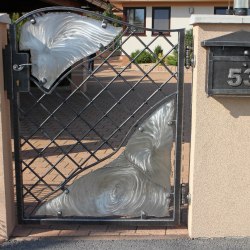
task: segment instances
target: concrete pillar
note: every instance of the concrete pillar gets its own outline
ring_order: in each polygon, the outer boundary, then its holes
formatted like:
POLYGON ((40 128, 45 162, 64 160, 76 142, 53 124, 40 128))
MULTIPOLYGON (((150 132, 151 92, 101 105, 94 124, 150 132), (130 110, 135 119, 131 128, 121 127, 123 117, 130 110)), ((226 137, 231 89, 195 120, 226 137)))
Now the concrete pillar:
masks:
POLYGON ((194 67, 192 102, 192 125, 190 171, 190 185, 191 203, 189 209, 189 219, 188 226, 189 234, 192 238, 203 237, 235 237, 250 236, 250 97, 241 98, 237 97, 208 97, 206 93, 207 56, 208 51, 200 45, 202 41, 242 30, 250 31, 250 17, 231 16, 195 15, 190 18, 194 33, 194 53, 196 62, 194 67))
POLYGON ((9 16, 6 14, 0 14, 0 237, 6 239, 10 236, 16 224, 16 215, 14 199, 13 169, 12 160, 11 137, 10 109, 10 104, 7 98, 7 94, 4 88, 4 76, 3 67, 2 48, 4 48, 7 42, 7 27, 10 22, 9 16))

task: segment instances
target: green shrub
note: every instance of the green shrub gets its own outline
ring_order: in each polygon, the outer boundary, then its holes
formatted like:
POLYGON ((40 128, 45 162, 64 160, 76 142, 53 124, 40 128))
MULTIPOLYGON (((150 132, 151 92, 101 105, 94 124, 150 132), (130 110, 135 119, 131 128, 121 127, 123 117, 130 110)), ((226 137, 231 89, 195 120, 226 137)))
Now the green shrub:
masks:
MULTIPOLYGON (((192 48, 193 46, 193 30, 191 29, 189 30, 187 30, 185 34, 185 47, 189 47, 190 51, 189 61, 190 60, 192 60, 193 56, 193 52, 192 48)), ((186 66, 187 59, 185 55, 185 64, 186 66)))
POLYGON ((137 50, 136 51, 131 53, 131 57, 134 59, 140 52, 141 51, 137 50))
MULTIPOLYGON (((147 51, 143 51, 135 60, 135 62, 139 64, 146 63, 151 63, 155 62, 155 60, 152 54, 147 51)), ((136 51, 131 53, 131 57, 134 59, 140 52, 141 51, 137 50, 136 51)))
POLYGON ((165 60, 166 64, 169 65, 177 66, 178 64, 178 51, 176 50, 174 50, 172 54, 167 56, 165 60))
POLYGON ((185 46, 187 46, 192 47, 193 45, 193 30, 191 29, 189 30, 187 30, 185 34, 185 46))
MULTIPOLYGON (((13 23, 22 16, 22 13, 20 12, 14 12, 10 14, 11 22, 13 23)), ((20 33, 21 27, 27 20, 23 20, 17 24, 17 33, 16 38, 17 36, 17 41, 19 41, 20 37, 20 33)))
POLYGON ((157 46, 156 46, 154 50, 154 54, 159 58, 160 53, 162 56, 163 54, 163 50, 161 46, 159 45, 157 46))
MULTIPOLYGON (((165 61, 167 65, 171 65, 176 66, 178 65, 178 51, 175 49, 172 54, 166 57, 165 61)), ((189 46, 191 48, 193 45, 193 30, 191 29, 189 30, 187 30, 185 34, 185 46, 189 46)))

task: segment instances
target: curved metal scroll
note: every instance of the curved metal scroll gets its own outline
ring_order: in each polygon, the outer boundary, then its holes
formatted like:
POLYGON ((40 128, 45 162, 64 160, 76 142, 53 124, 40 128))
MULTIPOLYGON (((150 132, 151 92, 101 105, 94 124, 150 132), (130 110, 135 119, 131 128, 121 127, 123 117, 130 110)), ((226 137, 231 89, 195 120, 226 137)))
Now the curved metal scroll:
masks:
POLYGON ((63 216, 116 216, 139 217, 142 213, 149 216, 162 217, 169 216, 170 190, 171 152, 173 140, 173 130, 169 122, 173 120, 174 110, 174 99, 163 105, 148 118, 131 137, 124 152, 118 158, 108 165, 102 168, 85 175, 78 179, 66 190, 57 197, 47 202, 40 207, 35 215, 41 215, 56 216, 59 214, 63 216))
POLYGON ((53 87, 57 78, 66 70, 76 62, 88 56, 97 52, 102 47, 108 46, 120 32, 122 28, 117 28, 111 25, 102 25, 101 21, 89 18, 85 16, 81 16, 77 14, 66 12, 68 13, 49 13, 36 17, 35 21, 31 22, 27 22, 21 27, 20 41, 19 46, 20 50, 30 50, 32 66, 32 74, 40 83, 39 87, 44 91, 47 92, 53 87))

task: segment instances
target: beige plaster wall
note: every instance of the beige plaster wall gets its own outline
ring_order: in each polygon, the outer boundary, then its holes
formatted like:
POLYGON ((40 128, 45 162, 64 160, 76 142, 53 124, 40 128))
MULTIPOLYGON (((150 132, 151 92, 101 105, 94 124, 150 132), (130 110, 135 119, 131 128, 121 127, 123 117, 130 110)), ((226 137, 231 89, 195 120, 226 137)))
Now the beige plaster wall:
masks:
POLYGON ((0 238, 7 239, 11 234, 13 230, 16 223, 16 215, 14 201, 14 195, 13 172, 12 163, 11 136, 10 113, 10 106, 6 91, 4 91, 4 87, 2 51, 7 42, 7 24, 3 24, 0 19, 0 238))
POLYGON ((221 97, 208 97, 205 91, 206 73, 207 69, 206 64, 207 52, 205 48, 201 47, 201 41, 223 35, 240 30, 246 30, 250 31, 250 24, 199 24, 194 26, 194 52, 196 59, 196 65, 194 71, 192 105, 192 126, 191 149, 190 176, 190 184, 191 204, 189 210, 189 224, 188 222, 189 235, 194 238, 201 237, 250 236, 250 97, 245 98, 221 97))

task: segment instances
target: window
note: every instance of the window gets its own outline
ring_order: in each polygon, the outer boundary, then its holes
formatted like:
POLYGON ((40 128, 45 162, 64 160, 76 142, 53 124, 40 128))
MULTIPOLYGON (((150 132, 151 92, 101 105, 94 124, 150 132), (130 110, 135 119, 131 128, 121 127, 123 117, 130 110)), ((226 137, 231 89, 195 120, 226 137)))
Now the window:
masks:
MULTIPOLYGON (((227 13, 227 11, 228 7, 215 7, 214 10, 214 14, 217 15, 226 15, 227 13)), ((248 15, 250 15, 250 9, 248 9, 248 15)), ((230 8, 231 11, 234 11, 232 10, 234 9, 230 8)))
MULTIPOLYGON (((153 29, 162 30, 169 30, 170 28, 170 8, 164 8, 156 7, 158 8, 153 8, 153 19, 152 17, 153 22, 152 25, 153 29)), ((153 34, 155 33, 154 31, 153 34)))
POLYGON ((227 13, 227 11, 228 7, 215 7, 214 10, 214 14, 217 15, 226 15, 227 13))
MULTIPOLYGON (((126 21, 127 22, 130 24, 140 27, 145 27, 146 14, 146 10, 145 8, 141 8, 138 7, 134 8, 124 8, 125 15, 126 21)), ((143 29, 139 29, 135 32, 141 34, 145 34, 145 30, 143 29)))

